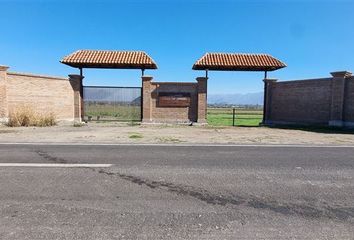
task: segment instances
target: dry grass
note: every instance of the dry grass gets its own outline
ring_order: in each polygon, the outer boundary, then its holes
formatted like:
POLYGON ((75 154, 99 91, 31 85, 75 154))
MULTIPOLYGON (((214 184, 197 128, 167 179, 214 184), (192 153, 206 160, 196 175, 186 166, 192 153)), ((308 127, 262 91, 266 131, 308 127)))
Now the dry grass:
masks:
POLYGON ((22 106, 18 106, 14 111, 10 112, 9 116, 9 120, 7 124, 7 125, 11 127, 15 127, 26 126, 24 127, 32 126, 43 127, 56 125, 56 118, 55 114, 50 112, 48 113, 44 113, 40 114, 35 111, 33 107, 26 105, 22 106))

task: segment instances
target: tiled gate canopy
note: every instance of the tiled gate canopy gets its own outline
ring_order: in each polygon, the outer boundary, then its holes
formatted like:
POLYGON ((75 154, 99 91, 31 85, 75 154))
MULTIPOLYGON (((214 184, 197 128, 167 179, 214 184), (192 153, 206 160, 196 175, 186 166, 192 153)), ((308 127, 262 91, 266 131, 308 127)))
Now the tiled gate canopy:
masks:
POLYGON ((147 54, 141 51, 118 51, 96 50, 79 50, 63 58, 60 62, 69 66, 79 68, 103 68, 126 69, 157 69, 157 66, 153 59, 147 54))
POLYGON ((209 70, 232 71, 271 71, 286 67, 284 63, 277 59, 269 55, 265 54, 250 54, 228 53, 207 53, 197 61, 193 66, 193 70, 209 70))

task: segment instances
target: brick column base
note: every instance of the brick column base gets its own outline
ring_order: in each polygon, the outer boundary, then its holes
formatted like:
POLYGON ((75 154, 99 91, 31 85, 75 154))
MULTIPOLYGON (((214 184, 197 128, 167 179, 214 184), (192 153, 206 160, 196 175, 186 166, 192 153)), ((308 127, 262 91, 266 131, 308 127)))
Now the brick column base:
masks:
POLYGON ((196 79, 198 83, 198 102, 197 109, 198 107, 197 114, 197 123, 206 124, 207 124, 207 82, 208 78, 206 77, 197 77, 196 79))
POLYGON ((151 92, 151 82, 153 78, 154 77, 148 76, 142 76, 142 107, 142 121, 143 123, 147 123, 152 122, 152 110, 151 103, 152 105, 151 92))
POLYGON ((339 72, 332 72, 331 75, 333 76, 332 81, 332 97, 331 101, 330 118, 328 125, 331 126, 335 126, 340 127, 344 126, 344 118, 343 120, 344 112, 345 96, 346 78, 351 77, 352 73, 345 71, 341 71, 339 72))
POLYGON ((262 125, 268 125, 272 124, 272 119, 271 115, 272 109, 272 89, 273 85, 277 82, 277 79, 264 79, 264 101, 263 112, 264 116, 263 117, 262 125))
POLYGON ((69 81, 70 81, 73 88, 74 94, 74 121, 77 122, 82 122, 83 120, 83 100, 82 85, 82 81, 84 77, 79 76, 81 75, 76 75, 72 74, 74 75, 69 75, 69 81))
POLYGON ((6 123, 8 120, 8 108, 7 89, 7 71, 9 67, 0 65, 0 122, 2 123, 6 123))

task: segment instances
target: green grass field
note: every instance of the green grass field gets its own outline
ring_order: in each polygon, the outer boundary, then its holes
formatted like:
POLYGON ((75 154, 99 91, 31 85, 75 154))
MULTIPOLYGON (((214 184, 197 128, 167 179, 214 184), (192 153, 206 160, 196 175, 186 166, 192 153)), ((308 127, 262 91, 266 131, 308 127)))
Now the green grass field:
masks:
MULTIPOLYGON (((233 117, 232 112, 232 108, 208 108, 208 112, 207 116, 208 124, 212 126, 232 126, 232 121, 233 117)), ((263 114, 262 110, 237 109, 236 110, 236 116, 235 120, 236 126, 258 126, 259 124, 262 120, 263 114)))
MULTIPOLYGON (((141 121, 141 111, 140 106, 126 106, 122 105, 102 104, 91 104, 85 103, 85 118, 88 119, 89 115, 93 121, 101 120, 120 121, 141 121), (99 119, 96 118, 99 116, 99 119)), ((208 108, 208 112, 207 116, 208 124, 212 126, 232 126, 232 108, 208 108)), ((236 109, 236 126, 258 126, 262 119, 262 110, 240 109, 236 109)))
POLYGON ((119 105, 107 104, 97 104, 85 103, 85 117, 87 120, 89 116, 92 117, 92 120, 97 120, 98 115, 100 120, 123 121, 140 121, 141 119, 141 110, 140 106, 119 105))

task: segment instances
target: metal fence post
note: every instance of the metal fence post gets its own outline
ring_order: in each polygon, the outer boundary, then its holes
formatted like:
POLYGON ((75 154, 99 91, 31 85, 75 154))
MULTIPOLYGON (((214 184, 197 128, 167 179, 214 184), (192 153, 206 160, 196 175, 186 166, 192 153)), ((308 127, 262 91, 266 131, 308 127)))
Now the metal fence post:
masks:
POLYGON ((235 108, 233 108, 233 121, 232 126, 235 126, 235 108))

